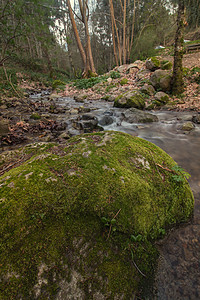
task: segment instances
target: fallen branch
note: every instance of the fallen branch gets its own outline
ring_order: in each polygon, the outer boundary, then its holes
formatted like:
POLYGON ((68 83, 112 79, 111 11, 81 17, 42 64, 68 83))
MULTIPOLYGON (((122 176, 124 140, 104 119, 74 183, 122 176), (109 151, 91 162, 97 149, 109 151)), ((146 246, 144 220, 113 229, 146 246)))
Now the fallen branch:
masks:
POLYGON ((3 69, 7 80, 9 84, 10 84, 12 88, 19 98, 23 97, 21 96, 23 95, 20 95, 14 87, 11 80, 11 74, 8 78, 8 75, 5 67, 3 63, 3 69))
MULTIPOLYGON (((110 224, 109 232, 108 234, 107 241, 109 239, 112 227, 112 224, 110 224)), ((120 208, 113 218, 111 219, 115 219, 120 212, 121 210, 121 208, 120 208)))
POLYGON ((131 249, 131 251, 132 261, 135 267, 138 271, 143 277, 147 277, 146 276, 139 268, 133 259, 133 253, 131 249))

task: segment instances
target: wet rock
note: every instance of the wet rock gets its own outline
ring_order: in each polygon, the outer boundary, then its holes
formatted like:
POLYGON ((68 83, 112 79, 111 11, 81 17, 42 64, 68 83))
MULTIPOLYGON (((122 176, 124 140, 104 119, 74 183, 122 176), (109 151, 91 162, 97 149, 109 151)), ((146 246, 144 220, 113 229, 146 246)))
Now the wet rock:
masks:
POLYGON ((129 123, 144 123, 157 122, 158 120, 157 116, 150 113, 145 112, 134 108, 131 108, 122 113, 122 117, 123 116, 125 121, 129 123))
POLYGON ((84 93, 80 94, 78 94, 74 96, 74 100, 77 102, 85 103, 84 102, 84 101, 87 97, 88 96, 84 93))
POLYGON ((104 115, 99 121, 99 124, 102 126, 104 126, 112 124, 114 121, 112 117, 108 115, 104 115))
POLYGON ((187 122, 185 123, 181 126, 181 130, 186 131, 190 131, 194 129, 195 127, 195 125, 191 122, 187 122))
POLYGON ((134 107, 139 109, 143 109, 145 106, 145 101, 143 97, 140 93, 139 91, 130 91, 128 92, 118 96, 115 100, 114 105, 114 107, 123 108, 129 108, 134 107))
POLYGON ((163 91, 170 91, 171 85, 171 81, 172 75, 168 72, 170 71, 160 70, 161 69, 157 70, 151 75, 150 80, 151 84, 153 85, 156 90, 159 89, 161 89, 163 91))
POLYGON ((88 107, 82 107, 82 106, 78 108, 78 112, 81 113, 88 113, 92 110, 88 107))
POLYGON ((200 124, 200 114, 199 114, 197 115, 196 115, 192 117, 192 121, 197 124, 200 124))
MULTIPOLYGON (((84 130, 82 131, 86 133, 90 132, 93 132, 95 130, 100 130, 100 127, 98 125, 98 121, 96 117, 91 114, 85 114, 81 116, 79 121, 75 121, 74 123, 74 127, 77 129, 84 130)), ((103 131, 103 128, 102 129, 103 131)))

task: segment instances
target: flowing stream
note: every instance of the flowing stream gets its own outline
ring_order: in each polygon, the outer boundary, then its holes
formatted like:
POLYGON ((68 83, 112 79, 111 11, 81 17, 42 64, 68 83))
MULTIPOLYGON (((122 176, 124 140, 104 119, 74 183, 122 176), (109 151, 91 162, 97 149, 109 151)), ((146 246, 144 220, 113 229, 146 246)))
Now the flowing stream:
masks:
MULTIPOLYGON (((100 121, 105 114, 113 119, 112 124, 106 125, 100 125, 106 130, 113 130, 122 131, 147 140, 155 144, 164 150, 182 167, 191 175, 189 182, 195 197, 194 217, 189 224, 185 224, 171 231, 158 245, 161 254, 159 262, 155 284, 155 288, 157 292, 155 299, 165 300, 166 299, 174 300, 183 299, 200 299, 200 125, 196 124, 194 129, 189 132, 183 132, 180 128, 183 123, 191 120, 194 112, 159 111, 151 112, 159 118, 159 122, 140 124, 132 124, 123 121, 122 116, 123 109, 113 108, 113 104, 102 100, 94 101, 89 101, 85 100, 84 103, 79 103, 72 99, 67 97, 58 99, 58 104, 68 110, 75 110, 82 107, 91 109, 90 113, 100 121)), ((69 128, 71 123, 67 116, 62 116, 62 119, 66 121, 69 128)), ((72 120, 75 117, 71 116, 72 120)))

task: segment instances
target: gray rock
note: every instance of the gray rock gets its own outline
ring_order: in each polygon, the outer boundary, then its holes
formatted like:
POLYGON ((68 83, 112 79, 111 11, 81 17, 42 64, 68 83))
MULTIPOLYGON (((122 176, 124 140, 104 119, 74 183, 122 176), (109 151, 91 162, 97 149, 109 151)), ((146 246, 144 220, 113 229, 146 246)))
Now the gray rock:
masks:
POLYGON ((148 84, 143 84, 145 85, 141 87, 140 91, 145 94, 150 95, 154 95, 155 91, 154 87, 153 86, 148 84))
POLYGON ((157 122, 158 120, 157 116, 150 113, 145 112, 134 108, 131 108, 122 113, 122 116, 125 118, 123 119, 129 123, 144 123, 157 122))
POLYGON ((117 70, 119 73, 122 73, 126 71, 127 69, 127 65, 122 65, 118 67, 117 70))
POLYGON ((108 115, 105 115, 100 119, 99 124, 102 126, 104 126, 112 124, 114 122, 112 117, 108 115))
POLYGON ((196 115, 192 117, 192 121, 197 124, 200 124, 200 114, 199 114, 197 115, 196 115))
POLYGON ((130 73, 134 73, 135 69, 137 71, 144 67, 144 62, 140 60, 138 60, 128 66, 127 68, 127 72, 130 73))
POLYGON ((156 102, 157 101, 161 103, 161 104, 165 104, 169 101, 169 97, 166 93, 162 92, 157 92, 155 95, 156 102))
POLYGON ((159 89, 161 89, 163 91, 170 91, 171 85, 171 79, 172 77, 169 71, 162 70, 158 69, 160 70, 157 70, 151 75, 150 80, 151 84, 153 85, 156 90, 159 89))
POLYGON ((142 70, 138 71, 138 72, 136 76, 136 81, 145 80, 147 75, 150 74, 150 71, 146 69, 142 70))
POLYGON ((85 103, 84 102, 84 101, 87 97, 87 95, 85 94, 78 94, 74 96, 74 100, 77 102, 85 103))

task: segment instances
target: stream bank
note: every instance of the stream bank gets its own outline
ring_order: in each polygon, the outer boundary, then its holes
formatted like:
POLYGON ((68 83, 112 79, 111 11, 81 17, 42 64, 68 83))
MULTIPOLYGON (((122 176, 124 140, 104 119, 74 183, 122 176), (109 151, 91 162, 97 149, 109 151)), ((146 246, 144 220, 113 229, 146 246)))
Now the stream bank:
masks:
MULTIPOLYGON (((71 136, 76 135, 89 130, 93 131, 104 130, 114 130, 126 132, 134 136, 138 136, 154 143, 168 153, 182 167, 192 175, 189 181, 195 197, 195 202, 194 217, 190 224, 186 224, 170 232, 158 246, 161 254, 158 269, 156 283, 157 295, 157 299, 200 299, 200 277, 199 275, 200 247, 200 177, 199 170, 200 154, 199 150, 200 146, 200 125, 193 122, 194 117, 198 117, 198 113, 191 111, 180 112, 170 111, 151 111, 158 118, 157 122, 147 123, 136 122, 126 119, 127 109, 113 108, 113 103, 102 100, 78 102, 73 99, 66 97, 56 99, 49 99, 49 94, 31 94, 28 106, 19 104, 17 109, 11 106, 5 109, 5 114, 14 116, 10 123, 16 124, 19 123, 18 128, 14 128, 9 134, 15 134, 16 140, 20 128, 21 132, 21 137, 25 137, 21 144, 39 141, 54 141, 63 142, 71 136), (183 125, 189 122, 193 124, 193 128, 188 131, 184 129, 183 125), (33 114, 37 114, 40 118, 33 118, 33 114)), ((1 147, 1 151, 16 147, 15 143, 10 143, 3 139, 1 147)), ((4 111, 0 112, 4 117, 4 111)))

